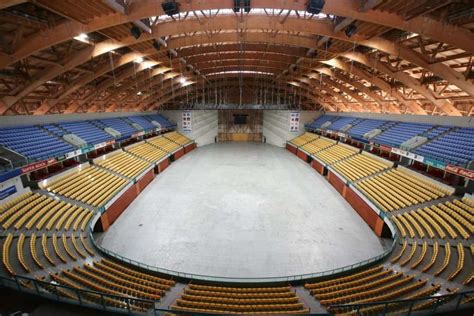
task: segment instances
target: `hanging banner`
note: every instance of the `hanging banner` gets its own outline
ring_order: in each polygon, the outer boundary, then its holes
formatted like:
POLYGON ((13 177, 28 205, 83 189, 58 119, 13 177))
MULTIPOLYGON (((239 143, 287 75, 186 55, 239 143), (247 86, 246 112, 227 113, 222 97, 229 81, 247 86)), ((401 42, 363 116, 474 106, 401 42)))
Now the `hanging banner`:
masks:
POLYGON ((289 129, 291 132, 297 132, 299 131, 300 113, 298 112, 290 112, 290 116, 289 129))
POLYGON ((459 166, 447 165, 445 169, 446 171, 463 177, 467 178, 471 180, 474 180, 474 170, 471 170, 460 167, 459 166))
POLYGON ((191 132, 192 130, 192 112, 190 111, 183 111, 182 114, 182 130, 186 132, 191 132))

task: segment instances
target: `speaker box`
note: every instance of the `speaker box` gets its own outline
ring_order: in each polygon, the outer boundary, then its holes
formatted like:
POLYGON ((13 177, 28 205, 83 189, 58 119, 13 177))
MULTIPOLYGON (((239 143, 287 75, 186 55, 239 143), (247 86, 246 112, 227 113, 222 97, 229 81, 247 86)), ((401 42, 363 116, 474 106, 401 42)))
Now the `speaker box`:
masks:
POLYGON ((132 36, 136 39, 138 39, 141 35, 142 32, 141 32, 140 28, 134 25, 134 26, 131 27, 130 32, 132 36))
POLYGON ((325 4, 325 0, 309 0, 308 4, 307 5, 307 12, 311 14, 319 14, 323 8, 325 4))
POLYGON ((178 4, 175 2, 163 2, 162 4, 162 8, 167 15, 170 16, 180 13, 179 12, 178 4))

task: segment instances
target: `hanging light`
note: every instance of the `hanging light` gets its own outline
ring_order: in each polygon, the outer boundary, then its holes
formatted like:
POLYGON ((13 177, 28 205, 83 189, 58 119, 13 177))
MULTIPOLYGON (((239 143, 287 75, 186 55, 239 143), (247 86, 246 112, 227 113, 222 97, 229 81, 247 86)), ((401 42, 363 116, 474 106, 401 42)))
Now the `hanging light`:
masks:
POLYGON ((75 40, 86 43, 89 43, 89 36, 85 33, 80 33, 79 35, 74 37, 75 40))
POLYGON ((139 64, 143 62, 144 60, 144 58, 142 57, 140 57, 136 59, 135 58, 134 62, 139 64))

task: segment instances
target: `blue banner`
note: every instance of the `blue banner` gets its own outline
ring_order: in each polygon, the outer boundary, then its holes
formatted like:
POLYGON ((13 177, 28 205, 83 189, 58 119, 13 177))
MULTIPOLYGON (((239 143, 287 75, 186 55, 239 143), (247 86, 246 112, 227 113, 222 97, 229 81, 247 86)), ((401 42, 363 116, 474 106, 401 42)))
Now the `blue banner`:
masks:
POLYGON ((17 169, 1 174, 0 175, 0 183, 12 178, 13 178, 22 174, 22 173, 21 169, 17 169))
POLYGON ((0 191, 0 200, 2 200, 6 198, 11 195, 12 195, 17 192, 16 186, 12 186, 0 191))

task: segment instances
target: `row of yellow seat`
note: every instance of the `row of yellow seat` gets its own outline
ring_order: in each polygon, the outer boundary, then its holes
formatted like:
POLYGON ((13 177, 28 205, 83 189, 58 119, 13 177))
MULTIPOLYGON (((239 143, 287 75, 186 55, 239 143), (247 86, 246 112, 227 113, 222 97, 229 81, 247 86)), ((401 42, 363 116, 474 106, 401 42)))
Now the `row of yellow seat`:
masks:
MULTIPOLYGON (((408 247, 408 241, 404 240, 399 252, 392 257, 391 262, 394 263, 398 262, 402 267, 413 260, 413 263, 410 267, 412 269, 416 268, 425 258, 427 255, 428 245, 427 241, 424 241, 421 246, 421 251, 416 260, 413 259, 419 244, 413 240, 410 250, 407 254, 406 250, 408 247), (400 259, 404 256, 403 260, 400 259)), ((447 277, 448 280, 452 280, 456 278, 463 269, 465 262, 464 247, 462 243, 458 243, 456 246, 457 252, 457 261, 456 268, 447 277)), ((433 274, 437 277, 446 270, 450 263, 452 255, 451 252, 451 246, 449 242, 446 242, 444 246, 445 254, 441 264, 433 274)), ((428 272, 438 259, 439 251, 439 246, 438 242, 434 242, 432 246, 432 253, 431 258, 426 265, 420 269, 424 272, 428 272)))
MULTIPOLYGON (((447 202, 431 206, 397 215, 392 217, 400 232, 402 237, 416 238, 416 234, 420 238, 428 237, 433 238, 437 237, 443 239, 447 236, 445 232, 453 239, 460 237, 467 240, 472 234, 474 227, 472 223, 472 215, 466 212, 455 204, 451 202, 447 202), (436 230, 436 236, 434 232, 436 230)), ((459 202, 457 199, 452 202, 459 202)))
POLYGON ((158 137, 151 138, 147 140, 146 141, 146 142, 163 150, 169 153, 171 153, 175 151, 180 148, 182 146, 178 144, 163 136, 156 136, 158 137))
MULTIPOLYGON (((382 304, 380 305, 375 305, 359 309, 359 311, 350 311, 339 315, 343 315, 351 316, 360 315, 374 315, 382 311, 389 312, 394 309, 394 314, 404 314, 408 313, 408 310, 400 310, 400 306, 403 304, 392 304, 388 305, 382 304)), ((441 284, 433 284, 428 287, 415 292, 403 297, 406 300, 410 300, 420 298, 429 297, 434 294, 438 292, 441 288, 441 284)), ((428 308, 436 300, 431 300, 433 301, 418 303, 414 304, 409 310, 412 312, 428 308)))
POLYGON ((327 148, 314 154, 315 157, 327 164, 331 165, 337 162, 357 154, 358 150, 357 148, 351 148, 337 144, 335 145, 327 148))
POLYGON ((100 274, 96 274, 95 271, 83 268, 79 266, 75 266, 70 272, 69 276, 74 275, 74 279, 85 279, 89 281, 109 289, 115 290, 121 293, 132 295, 134 297, 149 300, 158 300, 161 298, 160 294, 164 294, 151 289, 145 288, 140 288, 135 285, 130 285, 129 282, 124 282, 118 278, 106 278, 100 274))
POLYGON ((46 229, 51 230, 54 226, 56 230, 69 230, 72 225, 74 231, 80 229, 84 231, 86 223, 89 221, 93 214, 90 210, 55 199, 48 196, 37 194, 33 194, 28 198, 29 202, 19 209, 14 206, 3 213, 5 221, 2 226, 4 229, 8 229, 12 225, 17 230, 24 228, 31 229, 34 227, 39 230, 46 224, 46 229), (10 212, 13 208, 16 212, 10 212), (6 216, 11 215, 10 218, 6 216))
POLYGON ((135 155, 151 163, 155 163, 159 161, 168 155, 169 154, 165 151, 155 146, 149 144, 145 142, 142 143, 131 148, 127 148, 126 150, 134 155, 135 155))
POLYGON ((119 153, 105 159, 99 159, 94 162, 94 164, 113 171, 123 176, 130 178, 135 178, 146 170, 150 166, 147 162, 132 155, 123 151, 119 153))
POLYGON ((127 184, 127 180, 119 177, 111 173, 93 166, 88 167, 77 171, 65 176, 47 186, 47 190, 97 207, 103 205, 127 184))
POLYGON ((16 197, 1 205, 0 206, 0 222, 2 221, 3 213, 9 209, 10 209, 16 206, 16 207, 20 208, 22 206, 21 203, 26 203, 26 201, 32 194, 33 196, 33 192, 29 191, 22 194, 16 197))
POLYGON ((171 132, 163 134, 163 136, 176 143, 183 145, 187 144, 191 142, 191 141, 192 140, 178 132, 174 131, 171 132))
MULTIPOLYGON (((335 278, 325 281, 305 284, 305 288, 310 290, 310 292, 322 305, 327 306, 339 304, 354 303, 364 303, 395 299, 412 294, 417 290, 425 286, 427 280, 418 280, 412 275, 407 275, 401 272, 396 272, 389 268, 385 268, 381 265, 371 268, 342 277, 335 278)), ((334 312, 344 312, 344 310, 334 310, 334 312)))
POLYGON ((307 143, 300 147, 299 148, 303 150, 309 154, 313 155, 318 152, 322 150, 326 149, 334 145, 335 145, 336 142, 332 140, 323 138, 318 138, 307 143))
POLYGON ((207 311, 231 313, 238 313, 265 312, 269 313, 280 312, 308 312, 307 308, 299 300, 295 292, 289 286, 273 287, 235 287, 219 286, 201 285, 191 283, 184 291, 181 297, 177 300, 171 309, 203 312, 207 311))
POLYGON ((239 293, 276 293, 287 292, 291 290, 291 287, 287 286, 275 287, 233 287, 221 286, 203 285, 190 283, 187 288, 194 290, 209 291, 216 292, 239 293))
MULTIPOLYGON (((107 305, 119 308, 129 308, 133 311, 140 312, 144 312, 152 306, 153 304, 142 301, 136 300, 136 298, 131 295, 125 294, 115 290, 97 284, 86 279, 71 273, 72 272, 66 270, 61 273, 63 274, 55 273, 50 273, 50 278, 58 284, 71 288, 89 291, 87 292, 81 292, 81 300, 86 300, 103 305, 107 305), (91 293, 90 290, 103 293, 103 295, 91 293), (117 298, 119 297, 126 297, 126 300, 117 298), (112 295, 107 298, 107 294, 112 295)), ((60 294, 76 301, 78 299, 77 294, 73 296, 68 290, 63 290, 60 294)))
POLYGON ((319 137, 318 135, 313 133, 305 132, 305 133, 289 141, 289 142, 297 147, 299 147, 305 144, 314 140, 318 139, 319 137))
MULTIPOLYGON (((95 261, 91 264, 86 264, 82 266, 76 266, 71 269, 65 270, 60 273, 54 274, 50 274, 51 279, 63 285, 74 288, 97 291, 106 294, 124 297, 128 300, 129 305, 137 310, 143 311, 153 306, 153 303, 139 300, 154 301, 159 300, 174 285, 174 281, 143 273, 133 269, 106 259, 102 259, 99 261, 95 261)), ((103 302, 109 305, 123 308, 127 307, 120 302, 127 302, 114 297, 112 300, 103 302)), ((87 297, 87 293, 82 295, 87 297)))
POLYGON ((391 167, 390 163, 381 161, 362 154, 357 154, 341 161, 337 162, 332 166, 336 171, 347 179, 351 181, 355 181, 360 179, 382 171, 391 167))
POLYGON ((118 274, 122 275, 126 274, 142 280, 142 282, 151 282, 155 283, 153 286, 166 289, 169 289, 169 287, 175 285, 175 281, 168 279, 166 279, 149 274, 143 273, 136 270, 109 260, 105 259, 101 259, 100 263, 104 266, 107 266, 118 274), (158 284, 166 285, 164 287, 158 286, 158 284))
POLYGON ((393 169, 388 171, 363 180, 356 183, 357 187, 372 199, 375 200, 384 211, 392 211, 443 197, 447 194, 444 190, 421 179, 411 174, 393 169))

